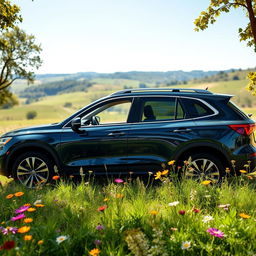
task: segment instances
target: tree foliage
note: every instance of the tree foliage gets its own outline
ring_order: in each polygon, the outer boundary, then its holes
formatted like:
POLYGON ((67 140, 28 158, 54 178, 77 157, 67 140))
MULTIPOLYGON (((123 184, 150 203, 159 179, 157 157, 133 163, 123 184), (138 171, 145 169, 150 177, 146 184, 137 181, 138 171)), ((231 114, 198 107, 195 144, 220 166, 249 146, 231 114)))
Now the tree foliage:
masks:
POLYGON ((12 30, 5 31, 0 37, 0 90, 6 89, 9 86, 17 79, 25 79, 29 82, 34 82, 34 70, 39 68, 42 62, 39 55, 41 51, 41 47, 35 43, 35 36, 27 34, 22 30, 15 26, 12 30))
MULTIPOLYGON (((238 30, 240 41, 246 41, 248 47, 254 47, 254 51, 256 52, 256 0, 210 0, 210 4, 206 10, 201 12, 200 16, 194 21, 196 31, 208 29, 209 24, 213 24, 216 22, 216 18, 222 13, 228 13, 232 8, 236 9, 241 7, 245 12, 249 20, 248 24, 243 28, 239 28, 238 30)), ((249 83, 247 89, 252 92, 253 95, 256 95, 256 73, 250 72, 248 75, 249 83)))

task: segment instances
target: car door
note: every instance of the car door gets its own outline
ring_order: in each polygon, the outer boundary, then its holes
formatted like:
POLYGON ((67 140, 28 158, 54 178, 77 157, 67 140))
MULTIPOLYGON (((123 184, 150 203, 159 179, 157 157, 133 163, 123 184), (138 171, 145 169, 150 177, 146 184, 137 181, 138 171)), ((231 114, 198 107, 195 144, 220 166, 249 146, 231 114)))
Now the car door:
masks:
POLYGON ((128 153, 129 171, 132 171, 138 174, 144 173, 150 171, 155 171, 161 169, 161 164, 169 161, 175 158, 174 154, 181 145, 187 141, 193 138, 194 135, 193 128, 195 124, 192 119, 188 119, 187 115, 182 106, 178 97, 169 97, 145 97, 137 99, 137 111, 138 115, 136 124, 134 123, 128 134, 128 153))
POLYGON ((63 129, 61 140, 61 154, 62 162, 68 167, 72 167, 72 171, 78 172, 81 166, 85 170, 91 170, 98 174, 109 173, 107 174, 125 173, 127 170, 126 166, 127 148, 127 135, 131 125, 127 122, 132 102, 132 98, 127 99, 122 99, 108 100, 98 104, 90 109, 90 111, 86 111, 80 115, 82 122, 82 126, 77 133, 69 127, 63 129), (93 118, 97 117, 98 124, 87 122, 93 118))

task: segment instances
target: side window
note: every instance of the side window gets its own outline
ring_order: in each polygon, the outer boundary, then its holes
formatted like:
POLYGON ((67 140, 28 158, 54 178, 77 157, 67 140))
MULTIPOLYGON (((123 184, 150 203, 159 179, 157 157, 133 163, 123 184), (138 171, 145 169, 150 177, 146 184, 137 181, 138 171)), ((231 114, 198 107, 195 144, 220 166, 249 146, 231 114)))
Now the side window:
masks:
POLYGON ((146 99, 142 102, 141 117, 141 121, 144 122, 161 121, 168 120, 183 119, 184 117, 184 113, 182 108, 181 105, 177 105, 178 101, 176 101, 176 98, 168 97, 164 98, 150 98, 146 99), (177 106, 177 113, 176 110, 176 106, 177 106))
POLYGON ((131 105, 131 100, 123 100, 121 101, 114 101, 106 103, 105 104, 100 106, 82 118, 82 124, 83 124, 87 121, 85 120, 90 120, 93 116, 96 117, 100 125, 103 124, 125 123, 127 122, 127 121, 131 105))
POLYGON ((185 98, 181 98, 182 102, 185 106, 185 107, 189 114, 189 117, 192 118, 201 117, 210 115, 214 113, 213 110, 206 106, 205 104, 198 100, 185 98))

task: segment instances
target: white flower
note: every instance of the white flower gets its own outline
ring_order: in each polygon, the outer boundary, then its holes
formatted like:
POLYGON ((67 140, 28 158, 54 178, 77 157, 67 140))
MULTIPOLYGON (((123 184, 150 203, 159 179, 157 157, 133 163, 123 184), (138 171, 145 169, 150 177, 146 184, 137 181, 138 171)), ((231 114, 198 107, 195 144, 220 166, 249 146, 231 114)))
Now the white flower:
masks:
POLYGON ((33 204, 35 205, 43 203, 42 202, 42 200, 36 200, 33 204))
POLYGON ((182 243, 181 249, 182 248, 184 250, 186 250, 190 248, 191 246, 191 242, 187 241, 183 242, 182 243))
POLYGON ((208 216, 204 216, 202 221, 205 223, 209 223, 208 222, 213 220, 215 219, 211 216, 207 215, 208 216))
POLYGON ((170 206, 177 206, 179 203, 179 201, 175 201, 168 204, 170 206))
POLYGON ((59 244, 68 239, 69 237, 70 236, 66 236, 62 235, 64 236, 60 236, 56 238, 56 242, 59 244))

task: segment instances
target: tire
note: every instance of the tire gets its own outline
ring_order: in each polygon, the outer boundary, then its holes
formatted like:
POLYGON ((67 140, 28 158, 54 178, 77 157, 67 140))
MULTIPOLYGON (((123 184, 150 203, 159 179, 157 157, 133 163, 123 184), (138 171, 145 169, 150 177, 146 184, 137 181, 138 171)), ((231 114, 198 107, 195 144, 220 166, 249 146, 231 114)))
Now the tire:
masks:
POLYGON ((43 185, 49 181, 52 176, 54 168, 54 166, 51 160, 44 154, 37 152, 28 152, 21 155, 16 159, 12 168, 12 172, 14 179, 19 181, 20 183, 26 187, 30 188, 34 188, 39 185, 43 185))
POLYGON ((220 160, 214 156, 206 153, 196 153, 191 155, 191 161, 188 168, 186 168, 186 170, 184 174, 185 178, 189 178, 198 181, 210 180, 213 183, 220 183, 225 173, 224 172, 224 168, 220 160))

